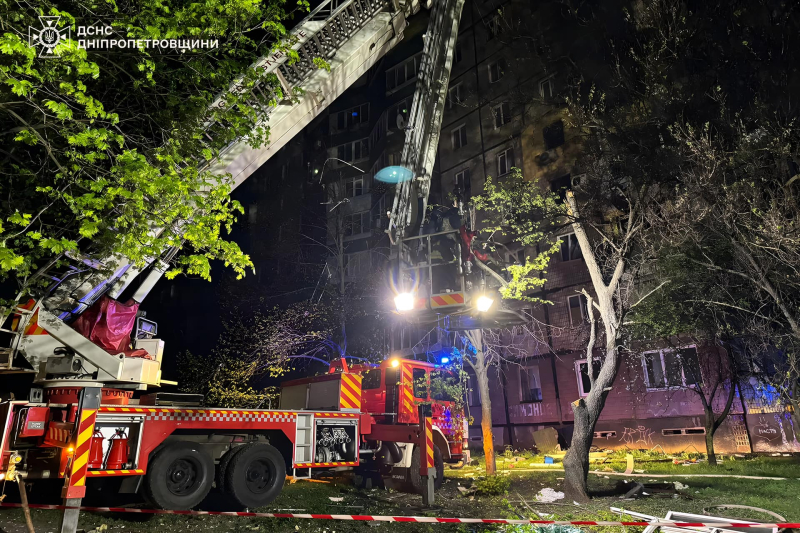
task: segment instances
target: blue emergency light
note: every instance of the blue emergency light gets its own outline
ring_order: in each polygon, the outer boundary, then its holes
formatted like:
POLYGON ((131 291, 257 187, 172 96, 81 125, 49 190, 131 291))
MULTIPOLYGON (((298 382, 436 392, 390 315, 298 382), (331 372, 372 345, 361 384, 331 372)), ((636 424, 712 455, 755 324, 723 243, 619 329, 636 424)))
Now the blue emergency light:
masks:
POLYGON ((443 364, 448 364, 450 361, 449 357, 442 357, 440 361, 442 365, 443 364))

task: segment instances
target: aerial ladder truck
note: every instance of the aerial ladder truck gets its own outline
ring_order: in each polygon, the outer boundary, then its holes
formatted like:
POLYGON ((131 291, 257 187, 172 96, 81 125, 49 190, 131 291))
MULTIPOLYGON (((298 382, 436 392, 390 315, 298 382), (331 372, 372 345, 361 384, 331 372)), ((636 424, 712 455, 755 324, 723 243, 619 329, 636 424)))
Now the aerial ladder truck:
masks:
MULTIPOLYGON (((25 480, 62 479, 66 509, 61 531, 75 531, 87 481, 113 479, 119 492, 140 493, 153 505, 169 509, 189 509, 199 504, 214 484, 242 507, 265 506, 279 494, 287 471, 296 477, 310 476, 312 469, 350 468, 360 466, 362 458, 419 467, 419 475, 428 477, 428 493, 435 477, 436 448, 452 461, 465 459, 464 432, 441 411, 435 427, 430 412, 412 413, 415 402, 432 400, 413 389, 413 368, 431 373, 431 365, 393 360, 377 368, 395 376, 382 389, 384 406, 368 402, 360 386, 371 368, 348 369, 343 360, 331 374, 288 385, 277 410, 203 409, 199 398, 147 392, 169 382, 160 376, 164 344, 157 336, 157 325, 135 312, 180 250, 175 246, 145 265, 135 265, 123 257, 94 258, 73 253, 56 258, 35 275, 50 285, 19 297, 0 326, 11 342, 0 353, 0 376, 36 375, 26 394, 4 395, 0 404, 0 478, 25 480), (101 324, 113 314, 125 327, 133 348, 104 332, 96 337, 77 323, 101 324), (120 302, 124 292, 131 295, 132 306, 120 302), (407 461, 415 448, 419 458, 407 461), (368 411, 362 403, 377 406, 368 411)), ((284 54, 274 53, 260 59, 253 67, 277 76, 286 93, 299 86, 306 94, 300 101, 265 110, 264 120, 270 122, 271 144, 255 150, 244 142, 232 142, 210 165, 209 171, 231 173, 235 188, 401 40, 407 17, 420 8, 413 0, 326 0, 292 30, 299 60, 290 64, 284 54), (330 71, 315 68, 313 59, 322 56, 331 64, 330 71)), ((403 161, 416 178, 397 187, 390 230, 401 244, 420 222, 426 202, 463 0, 433 1, 421 70, 413 101, 403 161)))

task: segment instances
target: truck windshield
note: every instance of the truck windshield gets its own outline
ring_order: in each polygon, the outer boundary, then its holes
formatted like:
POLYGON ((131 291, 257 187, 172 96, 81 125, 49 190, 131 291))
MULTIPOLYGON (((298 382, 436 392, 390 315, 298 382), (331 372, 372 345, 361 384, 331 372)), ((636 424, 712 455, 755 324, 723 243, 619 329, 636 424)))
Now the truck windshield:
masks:
POLYGON ((381 372, 380 368, 377 368, 366 371, 363 375, 362 390, 370 390, 380 388, 381 384, 381 372))

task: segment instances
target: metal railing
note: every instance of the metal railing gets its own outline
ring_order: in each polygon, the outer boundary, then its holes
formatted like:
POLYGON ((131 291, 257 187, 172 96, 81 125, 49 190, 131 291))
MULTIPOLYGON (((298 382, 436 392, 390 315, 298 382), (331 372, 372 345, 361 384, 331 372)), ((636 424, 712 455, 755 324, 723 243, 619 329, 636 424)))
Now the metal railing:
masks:
MULTIPOLYGON (((351 37, 377 14, 390 4, 389 0, 326 0, 305 17, 290 34, 289 43, 298 56, 296 61, 291 62, 288 54, 279 50, 262 57, 250 67, 259 70, 262 75, 274 73, 280 82, 285 98, 289 98, 294 87, 301 86, 318 67, 314 62, 315 58, 330 60, 335 54, 351 37)), ((252 89, 246 104, 260 111, 259 122, 264 122, 276 107, 264 105, 264 101, 275 101, 279 100, 272 87, 266 79, 261 79, 252 89)), ((229 88, 229 92, 237 93, 244 90, 244 75, 233 82, 229 88)), ((240 140, 236 139, 220 150, 218 157, 208 162, 204 168, 209 167, 240 140)), ((214 140, 210 132, 215 125, 227 126, 223 123, 211 121, 205 125, 205 136, 210 142, 214 140)), ((226 107, 224 95, 220 95, 213 102, 210 109, 226 107)))

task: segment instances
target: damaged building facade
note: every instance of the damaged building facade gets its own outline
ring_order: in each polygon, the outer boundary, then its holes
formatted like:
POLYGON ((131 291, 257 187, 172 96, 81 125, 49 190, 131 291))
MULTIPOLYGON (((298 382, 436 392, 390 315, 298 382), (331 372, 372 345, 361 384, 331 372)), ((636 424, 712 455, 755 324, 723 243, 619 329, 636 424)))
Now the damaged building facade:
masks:
MULTIPOLYGON (((580 176, 573 167, 581 149, 557 103, 557 95, 573 82, 552 63, 543 63, 541 55, 559 56, 559 39, 546 39, 556 15, 548 2, 535 7, 523 1, 469 0, 465 4, 454 57, 429 203, 444 204, 457 191, 466 197, 481 194, 487 176, 501 178, 517 166, 525 177, 555 191, 580 188, 580 176), (531 20, 541 38, 522 47, 510 37, 518 20, 531 20)), ((427 21, 420 17, 405 31, 405 39, 314 121, 274 165, 273 174, 302 181, 309 190, 323 184, 325 193, 304 220, 295 221, 293 231, 308 232, 309 219, 321 217, 327 233, 326 244, 331 251, 323 278, 340 285, 363 283, 384 276, 389 253, 386 212, 392 201, 392 188, 372 180, 377 170, 400 162, 406 116, 411 104, 427 21)), ((569 444, 573 419, 571 404, 588 393, 590 364, 586 356, 586 302, 579 292, 592 286, 575 236, 566 229, 559 235, 561 250, 551 260, 540 297, 552 303, 525 309, 533 318, 527 334, 507 339, 521 355, 489 370, 495 447, 533 448, 535 431, 556 428, 562 447, 569 444)), ((704 407, 695 391, 697 379, 709 384, 716 377, 705 370, 723 349, 683 336, 626 356, 595 430, 593 445, 601 449, 660 449, 666 452, 705 452, 704 407), (684 370, 687 365, 700 370, 690 376, 684 370)), ((736 390, 730 413, 714 437, 717 453, 800 452, 800 444, 785 404, 754 380, 736 390)), ((396 322, 386 330, 386 352, 423 359, 453 342, 446 333, 396 322)), ((469 443, 476 448, 482 447, 480 398, 473 381, 467 393, 466 408, 471 418, 469 443)), ((271 192, 266 185, 244 201, 251 224, 257 224, 270 214, 255 206, 271 192)), ((511 245, 506 252, 508 261, 519 260, 537 251, 511 245)), ((725 394, 718 394, 714 401, 724 403, 725 394)))

